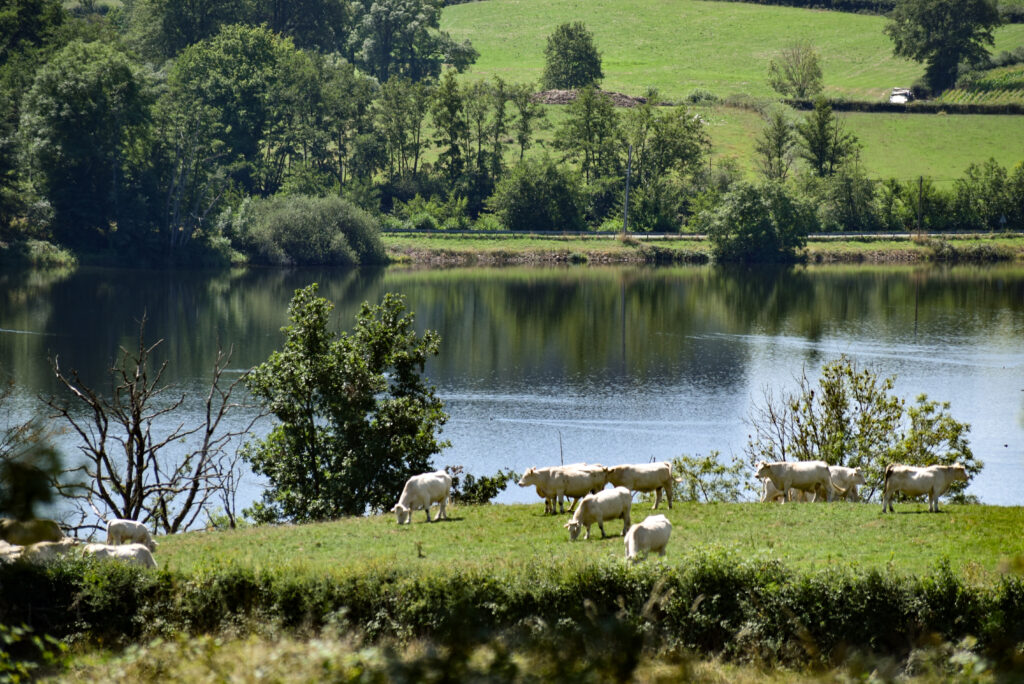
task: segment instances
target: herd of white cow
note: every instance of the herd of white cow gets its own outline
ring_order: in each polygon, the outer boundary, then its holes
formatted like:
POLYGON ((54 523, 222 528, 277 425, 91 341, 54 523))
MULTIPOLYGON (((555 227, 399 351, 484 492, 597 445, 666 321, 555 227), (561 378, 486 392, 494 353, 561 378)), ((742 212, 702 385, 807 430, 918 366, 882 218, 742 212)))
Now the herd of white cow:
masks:
MULTIPOLYGON (((674 479, 670 461, 611 466, 584 463, 528 469, 517 484, 522 487, 533 486, 545 503, 545 513, 565 513, 565 498, 573 499, 568 511, 573 516, 565 525, 571 541, 577 540, 582 530, 587 540, 595 523, 605 538, 604 522, 622 519, 626 557, 634 560, 653 551, 664 557, 673 525, 664 515, 651 515, 638 524, 631 524, 632 497, 635 492, 655 494, 654 510, 664 498, 671 509, 674 479)), ((0 519, 0 563, 21 559, 41 562, 76 553, 97 558, 120 560, 155 569, 153 553, 158 546, 143 523, 116 518, 107 522, 107 543, 85 543, 64 535, 55 521, 0 519)), ((763 481, 762 502, 833 499, 859 500, 857 487, 867 484, 860 469, 829 465, 822 461, 756 463, 756 476, 763 481)), ((968 480, 963 464, 918 467, 891 464, 885 469, 882 502, 884 511, 893 511, 892 500, 897 493, 929 496, 929 511, 938 512, 938 500, 955 482, 968 480)), ((447 517, 446 508, 453 480, 446 471, 438 471, 413 476, 407 481, 397 504, 392 508, 400 525, 410 523, 414 510, 424 510, 429 522, 431 506, 440 505, 435 521, 447 517)))
POLYGON ((85 543, 75 538, 65 537, 55 521, 43 519, 20 521, 9 519, 0 519, 0 562, 10 562, 20 558, 35 562, 45 562, 70 554, 78 554, 103 559, 119 560, 150 568, 157 568, 153 553, 157 547, 148 530, 143 524, 132 520, 116 519, 107 522, 107 543, 85 543))
MULTIPOLYGON (((655 493, 654 510, 664 498, 671 509, 674 482, 670 461, 605 467, 599 464, 576 463, 566 466, 530 467, 517 484, 522 487, 533 486, 545 503, 545 513, 565 513, 564 500, 573 499, 568 511, 574 515, 565 525, 571 541, 575 541, 583 529, 585 539, 589 539, 591 527, 596 523, 605 538, 604 522, 621 519, 627 559, 635 559, 654 550, 664 557, 672 526, 664 515, 650 515, 641 523, 631 524, 632 497, 635 492, 655 493)), ((858 486, 867 485, 861 469, 829 465, 823 461, 767 462, 756 463, 756 477, 763 482, 761 502, 837 500, 859 501, 858 486)), ((964 466, 959 464, 922 467, 889 464, 883 474, 883 511, 893 511, 892 499, 899 492, 912 496, 929 495, 929 511, 938 512, 938 500, 954 482, 968 480, 964 466)), ((410 523, 413 511, 424 510, 429 523, 431 505, 440 505, 435 521, 447 517, 446 508, 453 480, 444 470, 413 476, 406 482, 399 501, 393 508, 399 524, 410 523)))

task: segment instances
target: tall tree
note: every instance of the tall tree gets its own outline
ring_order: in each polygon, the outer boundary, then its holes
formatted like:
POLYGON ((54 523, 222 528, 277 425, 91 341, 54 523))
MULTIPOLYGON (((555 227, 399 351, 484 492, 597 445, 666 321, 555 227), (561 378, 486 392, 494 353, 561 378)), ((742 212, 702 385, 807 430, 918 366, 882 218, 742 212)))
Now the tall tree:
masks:
POLYGON ((439 76, 445 63, 462 72, 477 60, 478 53, 468 42, 458 43, 445 32, 438 30, 442 3, 436 0, 364 0, 354 4, 361 11, 356 26, 349 39, 349 50, 355 63, 383 83, 393 76, 404 76, 415 81, 439 76))
POLYGON ((237 480, 237 461, 230 446, 237 438, 249 432, 257 417, 228 427, 237 404, 234 398, 241 378, 226 385, 221 378, 232 356, 219 350, 212 366, 212 380, 205 401, 204 421, 190 426, 169 418, 185 401, 185 393, 175 396, 163 378, 167 363, 153 364, 153 355, 161 341, 149 345, 145 340, 145 319, 142 320, 137 347, 131 351, 122 348, 118 360, 110 370, 111 384, 108 392, 86 385, 75 371, 62 369, 57 358, 52 360, 54 374, 68 394, 46 398, 46 403, 80 440, 78 450, 81 458, 66 468, 64 480, 55 484, 78 516, 76 527, 89 527, 89 520, 119 518, 138 520, 165 534, 187 530, 210 512, 209 507, 219 500, 229 482, 237 480), (178 456, 169 455, 173 447, 178 456))
POLYGON ((895 55, 925 64, 925 79, 932 90, 937 93, 954 86, 958 68, 962 62, 974 63, 987 57, 989 47, 994 45, 993 31, 1001 22, 996 0, 899 0, 890 16, 890 21, 884 29, 893 41, 895 55))
POLYGON ((150 119, 151 90, 143 71, 114 46, 98 42, 85 43, 76 40, 54 55, 38 73, 23 102, 20 130, 28 160, 32 181, 49 200, 55 211, 55 235, 71 246, 94 248, 106 246, 112 226, 126 232, 137 214, 130 207, 131 187, 135 174, 148 160, 143 146, 147 138, 150 119))
POLYGON ((599 177, 618 172, 618 157, 621 150, 621 129, 611 98, 592 87, 586 87, 580 90, 576 98, 567 106, 566 117, 555 133, 555 145, 557 149, 565 151, 567 157, 579 161, 581 171, 586 182, 599 177))
POLYGON ((297 291, 290 305, 284 345, 250 373, 246 382, 250 390, 280 422, 264 439, 248 443, 246 457, 255 471, 268 477, 271 487, 252 511, 258 520, 319 520, 383 510, 396 501, 408 476, 429 470, 431 456, 446 446, 435 436, 447 419, 441 401, 422 375, 427 358, 438 354, 439 338, 432 330, 417 336, 413 315, 406 312, 403 298, 389 293, 378 307, 363 303, 352 332, 336 335, 327 329, 333 304, 318 296, 316 283, 297 291))
POLYGON ((547 39, 545 51, 545 67, 541 80, 542 87, 546 89, 573 89, 597 85, 604 76, 601 66, 601 57, 593 41, 593 35, 582 22, 567 23, 560 24, 547 39))
POLYGON ((429 112, 432 95, 432 86, 427 81, 413 82, 405 77, 395 76, 382 85, 380 95, 374 104, 374 115, 377 127, 385 144, 387 159, 386 171, 391 179, 417 173, 421 155, 428 142, 423 138, 425 121, 429 112))
POLYGON ((818 98, 815 102, 813 111, 801 122, 796 124, 796 130, 799 137, 799 153, 808 163, 813 173, 820 177, 830 176, 854 153, 858 146, 857 138, 851 133, 845 131, 841 123, 834 114, 831 107, 824 98, 818 98))
POLYGON ((795 41, 785 46, 770 60, 768 70, 769 83, 774 90, 784 96, 791 96, 798 99, 814 98, 822 92, 822 73, 818 53, 809 41, 795 41))
POLYGON ((794 160, 796 141, 796 135, 793 123, 782 109, 774 108, 766 116, 765 125, 760 135, 755 141, 755 151, 757 155, 757 162, 763 176, 770 181, 785 181, 794 160))
POLYGON ((466 103, 465 94, 456 77, 454 70, 447 70, 434 90, 431 106, 431 114, 435 131, 434 143, 441 147, 437 163, 451 186, 460 180, 466 169, 467 157, 469 149, 469 123, 466 112, 466 103))
POLYGON ((541 104, 533 100, 533 90, 529 84, 516 84, 511 87, 511 100, 517 115, 513 126, 516 134, 516 141, 519 146, 519 157, 522 162, 526 150, 532 145, 535 128, 545 119, 545 109, 541 104))

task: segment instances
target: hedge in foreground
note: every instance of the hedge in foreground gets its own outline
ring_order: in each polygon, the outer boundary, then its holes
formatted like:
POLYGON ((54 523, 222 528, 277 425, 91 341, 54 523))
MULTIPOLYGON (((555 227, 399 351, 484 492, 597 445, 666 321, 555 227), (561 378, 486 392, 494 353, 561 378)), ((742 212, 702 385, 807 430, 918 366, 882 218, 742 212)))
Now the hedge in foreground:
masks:
POLYGON ((1024 579, 1009 576, 990 588, 973 586, 956 577, 945 563, 923 578, 872 571, 860 575, 845 569, 798 575, 775 563, 748 563, 729 556, 700 554, 675 567, 653 562, 632 566, 616 560, 584 565, 533 565, 484 571, 368 566, 329 576, 288 572, 265 573, 237 567, 217 569, 192 576, 77 560, 41 566, 18 563, 0 566, 0 624, 26 624, 40 634, 124 644, 179 631, 194 634, 273 623, 292 631, 330 626, 361 634, 370 640, 424 638, 459 649, 498 640, 512 647, 536 648, 538 643, 602 662, 605 668, 628 675, 642 652, 691 651, 730 659, 793 664, 840 663, 852 652, 905 658, 914 648, 975 637, 979 653, 1004 668, 1017 667, 1024 648, 1024 579))

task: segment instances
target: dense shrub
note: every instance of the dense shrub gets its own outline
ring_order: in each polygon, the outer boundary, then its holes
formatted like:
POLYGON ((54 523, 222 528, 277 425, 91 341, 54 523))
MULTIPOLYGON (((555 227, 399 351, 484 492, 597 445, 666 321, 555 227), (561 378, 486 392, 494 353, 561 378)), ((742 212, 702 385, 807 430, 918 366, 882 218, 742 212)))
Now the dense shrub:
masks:
POLYGON ((229 219, 223 230, 253 262, 280 265, 347 265, 385 263, 386 259, 378 222, 367 213, 341 198, 295 195, 245 200, 229 219))
POLYGON ((740 182, 723 197, 719 207, 704 212, 699 219, 699 224, 703 225, 712 244, 712 252, 717 262, 788 262, 798 259, 797 251, 805 245, 807 236, 817 226, 813 210, 803 199, 791 196, 783 186, 776 184, 754 185, 740 182))
POLYGON ((493 476, 475 476, 470 473, 464 473, 463 466, 446 466, 446 470, 452 478, 451 498, 453 502, 466 505, 475 505, 488 504, 501 492, 505 490, 509 482, 519 480, 519 474, 511 470, 507 471, 498 470, 493 476))
POLYGON ((196 635, 229 627, 243 632, 271 622, 287 629, 319 629, 331 624, 360 632, 368 638, 431 639, 454 648, 469 648, 494 640, 540 651, 546 669, 569 676, 589 660, 621 680, 627 679, 642 649, 695 651, 736 659, 796 665, 830 663, 853 651, 903 659, 914 649, 937 641, 955 643, 973 636, 979 654, 997 663, 1011 664, 1024 632, 1024 580, 1012 576, 988 588, 968 584, 943 565, 922 578, 884 573, 833 569, 797 575, 774 562, 748 562, 729 554, 700 552, 673 566, 654 564, 636 567, 614 560, 567 566, 530 564, 504 571, 499 577, 486 569, 405 568, 377 566, 351 569, 335 576, 227 567, 190 576, 77 560, 42 566, 17 563, 0 566, 0 623, 25 623, 36 632, 119 644, 180 631, 196 635), (557 664, 558 653, 575 655, 557 664))
POLYGON ((578 176, 549 158, 538 160, 523 160, 500 180, 494 194, 487 202, 488 208, 497 215, 507 228, 514 231, 578 231, 585 227, 583 217, 583 199, 578 176))

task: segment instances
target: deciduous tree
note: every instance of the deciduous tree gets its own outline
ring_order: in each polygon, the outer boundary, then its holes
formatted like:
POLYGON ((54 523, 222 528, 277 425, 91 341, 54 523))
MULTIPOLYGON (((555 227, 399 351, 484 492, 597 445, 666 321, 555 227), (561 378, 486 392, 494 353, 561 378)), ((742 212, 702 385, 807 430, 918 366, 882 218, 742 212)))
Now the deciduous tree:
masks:
POLYGON ((594 43, 592 34, 581 21, 560 24, 547 39, 545 51, 545 67, 541 80, 541 86, 546 89, 573 89, 597 85, 604 76, 601 66, 601 57, 594 43))
POLYGON ((748 421, 752 430, 746 449, 749 462, 785 460, 822 460, 830 464, 862 468, 869 487, 866 497, 870 498, 881 482, 886 466, 891 463, 921 466, 959 462, 965 465, 970 478, 980 472, 983 463, 974 457, 967 440, 970 427, 949 415, 949 402, 933 402, 921 394, 911 406, 893 393, 895 377, 880 378, 872 369, 858 367, 852 360, 844 356, 825 364, 818 382, 813 382, 804 374, 799 378, 797 391, 777 397, 767 390, 761 404, 754 407, 748 421))
POLYGON ((795 41, 785 46, 770 60, 768 70, 769 83, 774 90, 782 95, 802 99, 813 98, 822 92, 822 73, 818 53, 809 41, 795 41))
POLYGON ((251 371, 245 382, 250 390, 279 421, 265 438, 249 442, 244 456, 256 473, 267 476, 271 486, 250 512, 258 520, 319 520, 383 510, 396 502, 408 477, 430 469, 430 457, 447 445, 436 437, 447 418, 443 405, 422 373, 427 359, 438 353, 439 339, 435 332, 415 333, 413 314, 406 312, 403 298, 389 293, 380 305, 362 304, 353 332, 336 335, 327 329, 333 304, 317 295, 317 284, 296 291, 290 305, 283 347, 251 371))
POLYGON ((988 48, 994 45, 994 30, 1001 22, 996 0, 899 0, 890 16, 890 21, 884 29, 893 41, 895 55, 925 64, 925 79, 932 90, 937 93, 954 86, 959 65, 963 62, 974 63, 988 57, 988 48))
POLYGON ((799 155, 807 161, 813 173, 820 177, 831 176, 838 167, 852 155, 858 147, 857 137, 846 131, 826 100, 819 98, 815 102, 813 111, 801 122, 796 123, 796 131, 799 137, 799 155))

